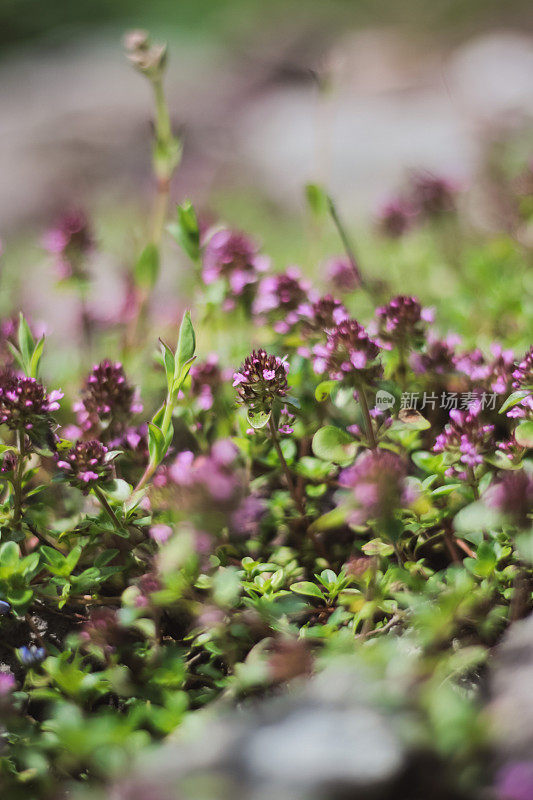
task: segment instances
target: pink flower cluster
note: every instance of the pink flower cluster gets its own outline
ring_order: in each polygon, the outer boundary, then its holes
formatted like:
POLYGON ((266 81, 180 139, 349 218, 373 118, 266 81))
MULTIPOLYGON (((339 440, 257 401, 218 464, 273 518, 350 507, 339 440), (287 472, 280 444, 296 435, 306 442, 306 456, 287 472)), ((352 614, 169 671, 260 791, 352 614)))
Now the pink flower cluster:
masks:
POLYGON ((235 297, 242 297, 247 290, 257 284, 261 273, 268 269, 269 261, 265 256, 259 254, 257 245, 243 233, 224 229, 216 232, 208 239, 203 252, 203 267, 202 276, 205 284, 209 285, 222 278, 227 282, 227 292, 223 307, 228 310, 235 307, 235 297))
POLYGON ((472 469, 483 462, 483 456, 493 444, 492 437, 494 426, 490 424, 484 424, 480 417, 481 407, 479 403, 475 403, 467 410, 461 410, 455 409, 450 411, 450 421, 445 427, 443 432, 437 437, 433 450, 437 453, 445 453, 457 463, 446 471, 447 476, 457 473, 462 477, 466 478, 465 466, 472 469))
POLYGON ((212 408, 215 396, 222 386, 223 376, 219 365, 218 356, 215 354, 210 354, 204 362, 195 362, 191 368, 190 372, 191 382, 191 396, 196 399, 199 408, 204 411, 208 411, 212 408))
POLYGON ((378 227, 386 235, 392 238, 396 238, 401 236, 418 223, 440 217, 444 214, 454 211, 456 206, 457 184, 446 178, 426 172, 416 172, 411 177, 409 185, 404 193, 387 201, 378 212, 378 227))
POLYGON ((87 218, 83 211, 76 209, 64 214, 54 227, 45 233, 43 240, 43 247, 56 258, 56 267, 59 277, 63 279, 80 274, 80 259, 92 249, 94 242, 87 218))
POLYGON ((302 278, 300 271, 297 267, 289 267, 285 272, 275 275, 270 275, 262 279, 252 310, 261 323, 266 322, 271 323, 275 331, 280 334, 286 334, 299 323, 301 316, 301 309, 307 309, 319 299, 317 292, 313 290, 310 282, 302 278))
POLYGON ((327 332, 327 340, 325 344, 319 344, 314 347, 314 370, 319 374, 327 372, 332 380, 352 379, 356 382, 362 382, 368 383, 379 378, 383 372, 379 358, 381 348, 368 334, 364 327, 352 318, 339 323, 333 330, 327 332))
POLYGON ((93 367, 85 382, 81 400, 73 406, 78 415, 79 424, 83 432, 89 436, 101 438, 114 446, 119 445, 127 429, 133 415, 141 412, 143 408, 136 391, 128 382, 122 364, 118 362, 111 362, 106 359, 93 367))
POLYGON ((112 465, 109 459, 107 447, 97 440, 93 440, 85 442, 78 442, 66 453, 57 458, 57 467, 62 470, 71 484, 78 487, 85 493, 96 486, 106 482, 112 475, 112 465))
POLYGON ((251 353, 244 361, 238 370, 234 374, 233 384, 241 401, 254 410, 265 410, 270 409, 274 400, 285 397, 288 389, 287 376, 289 366, 286 360, 274 355, 267 354, 265 350, 261 349, 251 353))
POLYGON ((386 305, 377 308, 376 312, 379 328, 379 340, 386 345, 395 344, 401 346, 405 346, 410 343, 415 344, 422 344, 425 332, 425 324, 434 320, 434 314, 432 309, 422 307, 421 303, 413 296, 400 295, 395 297, 386 305))
POLYGON ((59 400, 64 396, 61 391, 55 390, 48 394, 42 384, 35 379, 24 376, 20 377, 7 370, 0 377, 0 423, 4 423, 13 430, 20 429, 30 431, 41 421, 47 419, 51 413, 59 409, 59 400))
POLYGON ((405 463, 399 456, 387 450, 377 449, 364 452, 352 466, 342 471, 339 477, 339 482, 342 487, 352 490, 356 506, 350 513, 349 519, 352 524, 361 524, 370 519, 384 520, 391 518, 395 510, 413 501, 414 495, 406 482, 407 470, 405 463))

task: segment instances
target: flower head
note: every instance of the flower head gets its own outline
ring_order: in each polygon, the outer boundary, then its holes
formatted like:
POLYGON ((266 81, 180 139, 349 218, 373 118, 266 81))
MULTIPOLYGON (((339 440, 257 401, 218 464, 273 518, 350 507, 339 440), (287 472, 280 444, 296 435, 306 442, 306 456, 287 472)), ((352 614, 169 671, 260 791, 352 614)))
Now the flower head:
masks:
POLYGON ((119 361, 114 363, 106 359, 99 364, 95 365, 85 381, 81 401, 75 406, 81 428, 86 434, 99 437, 110 443, 119 444, 134 414, 143 410, 135 389, 128 382, 122 365, 119 361))
POLYGON ((285 397, 288 389, 287 376, 289 369, 288 363, 280 357, 268 354, 263 348, 252 352, 244 361, 238 370, 234 374, 233 384, 242 403, 257 411, 270 409, 274 400, 285 397))
POLYGON ((125 35, 124 39, 124 43, 128 58, 133 65, 142 73, 152 80, 161 76, 165 66, 166 58, 166 45, 151 42, 149 35, 146 31, 140 30, 132 30, 125 35))
POLYGON ((14 677, 11 672, 3 672, 3 670, 0 674, 0 697, 4 697, 9 694, 15 687, 15 681, 14 677))
POLYGON ((352 490, 355 505, 348 519, 354 524, 361 524, 369 519, 377 519, 381 520, 390 519, 396 509, 408 503, 411 499, 406 482, 407 472, 406 465, 400 457, 389 451, 381 449, 365 451, 352 466, 342 471, 339 478, 339 482, 342 487, 352 490))
POLYGON ((211 354, 204 362, 195 362, 192 366, 190 371, 191 383, 191 394, 197 401, 198 405, 202 410, 206 411, 212 408, 215 397, 222 385, 222 373, 218 362, 218 358, 216 354, 211 354))
POLYGON ((63 393, 56 390, 48 394, 43 385, 35 379, 25 376, 19 377, 12 372, 6 371, 0 375, 0 423, 4 423, 13 430, 24 430, 28 433, 42 424, 48 425, 51 421, 50 415, 59 408, 59 400, 63 397, 63 393))
POLYGON ((456 368, 456 353, 455 349, 461 340, 456 335, 450 335, 443 339, 433 336, 429 334, 426 346, 424 352, 420 353, 414 353, 411 360, 414 371, 420 374, 447 375, 454 372, 456 368))
POLYGON ((518 389, 527 386, 533 386, 533 345, 532 345, 520 363, 517 365, 512 374, 513 380, 513 388, 518 389))
POLYGON ((31 667, 40 664, 46 657, 46 652, 44 648, 31 644, 31 645, 18 648, 17 653, 21 662, 24 666, 31 667))
POLYGON ((169 525, 158 523, 150 527, 149 532, 150 537, 159 544, 163 544, 171 537, 173 533, 173 529, 169 525))
POLYGON ((529 390, 529 393, 517 404, 507 411, 507 416, 511 418, 526 418, 533 419, 533 345, 525 355, 521 362, 517 365, 512 374, 512 388, 515 390, 529 390))
POLYGON ((73 276, 83 277, 83 258, 94 246, 93 236, 85 213, 79 209, 75 209, 64 214, 58 221, 54 227, 47 231, 43 239, 44 248, 55 257, 57 271, 60 278, 65 278, 73 276))
POLYGON ((387 305, 379 307, 376 311, 379 327, 379 336, 384 342, 402 345, 409 343, 419 344, 423 341, 425 324, 433 319, 432 313, 430 309, 423 308, 415 296, 400 295, 393 298, 387 305))
POLYGON ((380 377, 382 373, 382 368, 379 361, 380 347, 368 334, 366 330, 355 319, 347 319, 328 332, 326 345, 316 345, 313 351, 315 356, 314 367, 317 373, 327 372, 332 380, 352 379, 356 382, 363 382, 368 383, 380 377))
POLYGON ((339 323, 349 319, 349 313, 342 302, 327 294, 317 300, 313 303, 300 305, 299 313, 303 320, 303 332, 308 335, 312 333, 320 332, 323 333, 336 327, 339 323))
POLYGON ((267 258, 259 254, 257 245, 248 237, 242 233, 225 229, 215 232, 208 240, 204 248, 202 277, 206 286, 221 278, 226 279, 228 286, 228 293, 225 303, 225 308, 232 308, 235 304, 234 297, 239 297, 244 295, 250 287, 257 283, 261 273, 268 269, 269 262, 267 258))
POLYGON ((310 282, 302 278, 299 269, 295 267, 290 267, 283 273, 265 277, 261 282, 252 309, 254 314, 258 316, 260 322, 269 320, 277 333, 286 334, 300 321, 300 308, 312 304, 318 299, 318 295, 311 287, 310 282))
POLYGON ((512 470, 505 473, 501 481, 491 486, 487 491, 486 498, 489 505, 497 509, 516 524, 517 526, 525 529, 529 524, 529 517, 533 512, 533 475, 522 468, 521 470, 512 470))
POLYGON ((499 772, 496 779, 496 789, 495 800, 530 800, 533 796, 533 761, 513 762, 506 765, 499 772))
POLYGON ((411 186, 411 197, 413 205, 420 215, 427 219, 439 216, 455 209, 455 199, 457 188, 451 181, 446 178, 428 173, 420 172, 413 175, 411 186))
POLYGON ((445 453, 454 462, 454 466, 449 468, 446 474, 450 475, 457 473, 466 476, 465 468, 473 469, 483 461, 483 455, 491 448, 494 425, 484 424, 480 417, 481 407, 480 403, 475 403, 467 410, 461 410, 455 409, 450 412, 450 421, 436 440, 433 449, 436 453, 445 453))
POLYGON ((361 285, 361 278, 358 270, 346 256, 341 256, 330 259, 326 266, 327 277, 331 284, 340 292, 352 291, 361 285))
POLYGON ((416 216, 416 211, 411 202, 405 198, 397 197, 386 202, 378 212, 378 228, 382 233, 391 238, 399 238, 411 228, 416 216))
POLYGON ((78 442, 65 454, 57 457, 57 465, 64 473, 70 483, 79 488, 85 493, 96 486, 100 486, 110 479, 112 472, 112 465, 109 459, 107 447, 97 440, 78 442))

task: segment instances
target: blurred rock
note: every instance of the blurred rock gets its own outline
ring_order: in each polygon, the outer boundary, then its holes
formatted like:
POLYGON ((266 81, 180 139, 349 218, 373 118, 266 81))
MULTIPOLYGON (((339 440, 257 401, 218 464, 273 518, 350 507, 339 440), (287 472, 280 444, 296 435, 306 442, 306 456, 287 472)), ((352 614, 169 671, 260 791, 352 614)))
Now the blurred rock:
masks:
POLYGON ((277 698, 261 701, 249 710, 219 712, 194 721, 194 736, 178 733, 177 737, 138 764, 132 775, 119 782, 109 793, 110 800, 144 800, 148 797, 160 800, 187 800, 201 796, 216 800, 266 800, 274 797, 278 800, 387 800, 413 800, 430 796, 444 800, 460 800, 448 787, 446 776, 434 757, 410 750, 402 740, 400 730, 410 725, 403 712, 384 713, 375 695, 376 690, 351 669, 331 668, 306 683, 300 682, 277 698))

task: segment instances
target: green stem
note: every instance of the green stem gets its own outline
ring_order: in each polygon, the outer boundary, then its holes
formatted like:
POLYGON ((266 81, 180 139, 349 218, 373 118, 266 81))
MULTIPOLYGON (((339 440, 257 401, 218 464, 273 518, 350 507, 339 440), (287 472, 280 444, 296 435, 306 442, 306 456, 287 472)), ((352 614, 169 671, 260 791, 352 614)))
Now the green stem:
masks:
POLYGON ((365 423, 369 445, 373 449, 377 449, 377 442, 366 396, 364 388, 362 385, 358 387, 357 392, 365 423))
POLYGON ((328 207, 331 218, 336 228, 357 281, 363 285, 365 285, 358 267, 354 249, 343 223, 341 220, 334 202, 331 197, 328 197, 328 207))
POLYGON ((297 491, 289 468, 281 449, 275 422, 271 413, 269 421, 269 427, 273 443, 279 458, 290 493, 299 512, 303 516, 305 516, 305 507, 297 491))
MULTIPOLYGON (((165 405, 165 412, 161 426, 161 430, 164 436, 166 437, 169 430, 175 405, 170 394, 167 394, 165 405)), ((155 459, 150 459, 148 464, 144 472, 134 490, 136 492, 142 489, 152 477, 160 462, 155 461, 155 459)))
POLYGON ((18 455, 18 461, 13 483, 14 493, 14 499, 13 522, 16 526, 19 524, 22 514, 22 486, 25 463, 25 453, 24 432, 18 429, 17 433, 18 455))
POLYGON ((122 526, 119 521, 115 513, 101 489, 97 485, 93 489, 95 495, 110 518, 117 530, 122 530, 122 526))

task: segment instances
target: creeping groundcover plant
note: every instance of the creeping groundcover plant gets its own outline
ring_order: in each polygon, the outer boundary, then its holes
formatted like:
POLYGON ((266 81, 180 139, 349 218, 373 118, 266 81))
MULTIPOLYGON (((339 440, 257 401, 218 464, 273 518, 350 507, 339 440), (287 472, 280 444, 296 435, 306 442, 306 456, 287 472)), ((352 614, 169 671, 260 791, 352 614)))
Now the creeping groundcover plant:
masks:
MULTIPOLYGON (((85 212, 68 210, 40 241, 79 323, 79 356, 70 353, 69 369, 51 368, 55 355, 30 315, 9 308, 2 322, 0 346, 0 784, 2 798, 141 797, 112 792, 135 762, 210 710, 233 711, 291 691, 287 687, 351 658, 387 691, 375 692, 384 712, 410 710, 400 736, 430 757, 450 782, 450 797, 527 797, 502 794, 483 702, 484 680, 493 651, 508 628, 531 612, 533 583, 533 349, 528 341, 525 238, 464 230, 461 189, 443 178, 416 173, 405 192, 380 210, 366 264, 360 262, 336 203, 317 184, 306 189, 312 223, 332 236, 330 256, 320 273, 272 263, 252 237, 197 211, 189 201, 170 206, 171 180, 181 160, 182 144, 172 129, 163 89, 166 51, 139 31, 126 39, 128 57, 151 85, 155 100, 153 167, 156 189, 152 223, 124 284, 124 310, 113 320, 100 318, 91 303, 91 266, 101 247, 94 222, 85 212), (172 257, 187 266, 187 289, 175 293, 181 321, 171 326, 157 315, 159 263, 171 244, 172 257), (403 276, 370 268, 381 258, 402 263, 403 276), (442 282, 437 291, 423 277, 434 260, 442 282), (404 292, 418 284, 426 302, 404 292)), ((211 783, 207 789, 143 797, 227 797, 211 783)), ((516 231, 528 225, 527 209, 515 196, 516 231)), ((4 242, 3 268, 9 270, 10 247, 4 242)))

